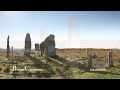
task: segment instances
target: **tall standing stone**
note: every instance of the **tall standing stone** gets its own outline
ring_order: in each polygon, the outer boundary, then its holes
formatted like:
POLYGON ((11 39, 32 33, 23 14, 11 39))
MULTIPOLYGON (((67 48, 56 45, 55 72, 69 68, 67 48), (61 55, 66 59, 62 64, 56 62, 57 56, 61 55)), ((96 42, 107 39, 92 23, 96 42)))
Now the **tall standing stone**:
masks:
POLYGON ((12 56, 12 65, 13 63, 13 46, 11 49, 12 54, 11 52, 12 56))
POLYGON ((13 46, 12 48, 12 64, 13 62, 13 46))
POLYGON ((45 49, 45 42, 43 40, 42 43, 40 45, 41 56, 43 56, 45 49))
POLYGON ((87 63, 87 67, 91 68, 92 67, 91 64, 92 56, 88 50, 87 48, 86 50, 86 57, 87 63))
POLYGON ((88 49, 86 47, 86 56, 87 68, 88 66, 88 49))
POLYGON ((86 61, 88 58, 88 49, 86 47, 86 61))
POLYGON ((88 67, 91 68, 92 68, 92 55, 90 54, 88 54, 88 67))
POLYGON ((24 54, 26 55, 30 55, 31 47, 31 38, 29 33, 27 33, 25 39, 25 50, 24 54))
POLYGON ((12 48, 12 60, 13 58, 13 46, 12 48))
POLYGON ((108 67, 114 66, 113 65, 113 51, 109 51, 108 54, 108 67))
POLYGON ((39 43, 35 43, 35 51, 39 51, 39 43))
POLYGON ((56 55, 55 42, 55 36, 51 34, 45 39, 45 56, 49 56, 52 57, 56 55))
POLYGON ((7 42, 7 53, 6 57, 9 58, 10 57, 9 52, 10 54, 10 48, 9 41, 9 37, 8 35, 7 42))

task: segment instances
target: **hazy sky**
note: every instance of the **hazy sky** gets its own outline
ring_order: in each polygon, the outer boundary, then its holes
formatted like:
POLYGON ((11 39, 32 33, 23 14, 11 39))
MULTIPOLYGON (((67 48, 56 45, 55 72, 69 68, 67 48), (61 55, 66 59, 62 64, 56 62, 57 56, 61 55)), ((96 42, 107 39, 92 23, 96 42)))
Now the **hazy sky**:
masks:
POLYGON ((6 48, 7 46, 7 40, 6 42, 8 34, 10 37, 10 46, 12 46, 15 48, 24 48, 24 42, 26 34, 26 33, 30 33, 31 38, 32 42, 32 48, 34 48, 35 43, 41 43, 48 35, 53 34, 55 35, 56 47, 59 48, 71 48, 69 47, 76 48, 87 48, 85 47, 94 48, 92 47, 99 48, 120 48, 120 11, 0 11, 0 48, 6 48))

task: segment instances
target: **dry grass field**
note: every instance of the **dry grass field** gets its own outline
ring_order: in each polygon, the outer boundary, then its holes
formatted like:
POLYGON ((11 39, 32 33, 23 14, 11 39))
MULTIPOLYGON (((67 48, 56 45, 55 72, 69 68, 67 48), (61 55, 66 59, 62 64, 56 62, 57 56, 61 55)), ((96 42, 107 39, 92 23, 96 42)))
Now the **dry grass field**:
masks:
POLYGON ((0 50, 0 79, 120 79, 120 50, 113 50, 113 56, 114 66, 112 67, 106 68, 106 67, 108 59, 108 51, 111 51, 107 49, 88 49, 89 53, 98 55, 97 56, 97 58, 93 60, 92 61, 92 65, 95 66, 101 66, 107 70, 105 71, 98 71, 94 72, 90 71, 88 67, 86 67, 87 62, 86 57, 86 49, 56 49, 58 55, 52 58, 45 58, 40 56, 40 52, 36 51, 31 51, 31 55, 30 57, 24 56, 24 54, 22 50, 18 51, 14 51, 14 55, 13 53, 14 58, 9 58, 9 60, 5 57, 6 55, 6 51, 4 50, 0 50), (27 69, 32 69, 30 68, 37 69, 41 69, 44 71, 17 71, 15 72, 11 71, 13 67, 14 64, 17 68, 22 69, 26 66, 28 66, 27 69))

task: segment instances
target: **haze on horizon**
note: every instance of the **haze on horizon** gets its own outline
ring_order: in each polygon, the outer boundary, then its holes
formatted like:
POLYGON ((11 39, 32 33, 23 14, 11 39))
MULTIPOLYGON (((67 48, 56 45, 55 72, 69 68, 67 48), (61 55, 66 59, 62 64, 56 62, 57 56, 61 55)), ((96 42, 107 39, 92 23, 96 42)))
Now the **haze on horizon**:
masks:
POLYGON ((41 43, 48 35, 53 34, 55 35, 56 47, 57 48, 120 48, 120 11, 0 11, 0 48, 6 48, 7 46, 7 37, 9 34, 10 38, 10 47, 19 48, 20 48, 24 49, 24 45, 25 37, 27 33, 30 33, 31 38, 32 42, 32 47, 34 50, 35 43, 41 43))

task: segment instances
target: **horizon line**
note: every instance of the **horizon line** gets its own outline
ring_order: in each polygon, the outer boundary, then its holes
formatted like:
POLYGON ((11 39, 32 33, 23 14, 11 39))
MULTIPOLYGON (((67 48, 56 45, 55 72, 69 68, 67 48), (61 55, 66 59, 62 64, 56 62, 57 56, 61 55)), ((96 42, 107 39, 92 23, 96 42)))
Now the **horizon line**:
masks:
MULTIPOLYGON (((120 49, 120 48, 86 48, 80 47, 82 48, 55 48, 58 49, 120 49)), ((13 48, 13 50, 16 49, 20 50, 24 50, 24 48, 13 48)), ((0 48, 1 49, 5 49, 6 50, 8 48, 0 48)), ((32 48, 31 48, 31 50, 36 50, 32 48)))

